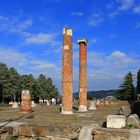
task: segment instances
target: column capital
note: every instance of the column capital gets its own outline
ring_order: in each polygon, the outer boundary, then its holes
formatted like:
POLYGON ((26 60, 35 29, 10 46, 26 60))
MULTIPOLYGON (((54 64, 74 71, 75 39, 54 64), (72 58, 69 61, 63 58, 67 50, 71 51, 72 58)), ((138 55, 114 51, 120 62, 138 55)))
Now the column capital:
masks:
POLYGON ((78 39, 77 43, 79 44, 84 43, 86 46, 88 42, 86 38, 80 38, 82 39, 78 39))
POLYGON ((63 36, 65 34, 71 36, 72 36, 72 28, 63 28, 63 36))

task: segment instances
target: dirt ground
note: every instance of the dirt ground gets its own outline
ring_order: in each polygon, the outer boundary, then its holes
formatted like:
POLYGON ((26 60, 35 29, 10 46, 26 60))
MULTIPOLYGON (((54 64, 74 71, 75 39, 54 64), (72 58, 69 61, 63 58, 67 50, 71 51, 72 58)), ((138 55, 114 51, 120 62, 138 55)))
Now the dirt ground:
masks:
POLYGON ((20 106, 18 109, 14 109, 11 107, 0 107, 0 123, 7 121, 12 122, 12 121, 25 122, 29 125, 48 126, 82 126, 92 124, 92 123, 97 124, 102 124, 105 120, 106 122, 107 115, 110 115, 117 114, 119 108, 124 105, 128 105, 128 103, 123 101, 118 101, 118 103, 111 106, 110 107, 102 108, 95 110, 88 110, 87 112, 83 113, 78 112, 77 110, 73 110, 75 114, 71 115, 64 115, 60 114, 59 109, 57 106, 51 107, 53 106, 41 105, 37 105, 37 106, 33 108, 33 112, 28 114, 24 113, 23 114, 20 110, 20 106))

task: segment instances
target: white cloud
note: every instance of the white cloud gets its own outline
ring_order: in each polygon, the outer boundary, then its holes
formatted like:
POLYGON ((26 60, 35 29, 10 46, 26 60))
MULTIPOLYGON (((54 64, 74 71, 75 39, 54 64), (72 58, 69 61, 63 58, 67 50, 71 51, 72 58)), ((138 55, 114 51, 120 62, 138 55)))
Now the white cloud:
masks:
POLYGON ((83 13, 81 12, 71 12, 70 15, 75 16, 83 16, 83 13))
POLYGON ((137 5, 135 0, 116 0, 117 3, 115 4, 118 5, 116 9, 116 10, 113 11, 108 14, 108 15, 110 18, 114 18, 115 16, 119 15, 123 12, 129 12, 127 11, 134 13, 140 13, 140 5, 137 5))
POLYGON ((93 14, 89 19, 88 24, 92 26, 96 26, 100 25, 103 21, 103 18, 101 14, 97 13, 95 14, 93 14))
POLYGON ((30 44, 42 44, 49 43, 54 41, 54 36, 56 35, 52 34, 48 34, 41 33, 33 35, 32 35, 25 39, 25 43, 30 44))
POLYGON ((108 3, 106 7, 108 9, 112 9, 113 8, 113 4, 112 3, 108 3))
POLYGON ((140 23, 137 23, 135 26, 135 28, 140 28, 140 23))
POLYGON ((140 14, 140 5, 136 5, 133 9, 133 12, 139 14, 140 14))
POLYGON ((114 11, 108 14, 108 15, 110 18, 114 18, 116 16, 120 14, 121 13, 117 10, 118 11, 114 11))
POLYGON ((131 55, 129 55, 123 52, 119 51, 115 51, 110 54, 101 53, 97 52, 86 52, 88 53, 87 57, 87 61, 88 69, 87 67, 88 74, 87 72, 88 80, 88 90, 110 89, 117 88, 118 88, 121 83, 124 76, 130 71, 132 71, 133 74, 135 74, 139 67, 140 60, 139 57, 131 55))
POLYGON ((103 54, 105 53, 89 52, 88 55, 88 63, 90 67, 105 69, 109 69, 110 68, 118 70, 123 69, 121 70, 126 69, 137 66, 138 65, 140 61, 139 58, 129 55, 126 54, 120 51, 116 51, 112 52, 110 55, 103 54))
POLYGON ((110 57, 117 58, 121 58, 126 57, 126 54, 122 52, 118 51, 114 51, 116 52, 112 52, 112 55, 111 53, 110 57))
POLYGON ((0 61, 7 64, 11 66, 16 66, 21 67, 28 64, 27 54, 21 53, 17 51, 10 49, 2 48, 2 47, 1 45, 0 52, 0 61))
POLYGON ((0 27, 0 31, 4 31, 8 32, 21 34, 24 33, 24 29, 25 30, 32 25, 32 20, 30 19, 22 20, 18 18, 20 17, 8 17, 0 15, 0 22, 1 26, 0 27))
POLYGON ((117 35, 112 33, 113 34, 109 34, 109 38, 112 38, 110 39, 117 37, 117 35))
POLYGON ((31 60, 31 64, 35 65, 35 68, 43 70, 44 69, 50 69, 55 68, 55 65, 51 63, 44 61, 37 60, 33 60, 32 62, 31 60))
POLYGON ((32 20, 31 19, 27 19, 27 20, 15 23, 14 24, 13 26, 15 26, 15 28, 13 27, 11 27, 10 31, 13 32, 21 33, 26 29, 32 25, 32 20))
POLYGON ((97 43, 98 41, 98 39, 96 38, 92 39, 91 38, 90 42, 97 43))
POLYGON ((127 10, 131 9, 134 5, 134 0, 116 0, 120 2, 120 5, 119 10, 127 10))

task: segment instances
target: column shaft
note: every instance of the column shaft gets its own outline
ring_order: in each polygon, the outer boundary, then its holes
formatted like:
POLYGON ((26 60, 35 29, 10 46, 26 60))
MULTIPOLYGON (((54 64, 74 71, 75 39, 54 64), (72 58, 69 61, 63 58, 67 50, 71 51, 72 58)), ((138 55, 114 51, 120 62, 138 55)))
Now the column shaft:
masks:
POLYGON ((87 49, 86 42, 79 42, 79 111, 87 111, 87 49))
POLYGON ((62 114, 72 114, 73 97, 72 95, 73 91, 72 80, 73 82, 72 72, 73 74, 72 67, 72 29, 66 28, 64 28, 63 31, 63 50, 62 67, 62 114))

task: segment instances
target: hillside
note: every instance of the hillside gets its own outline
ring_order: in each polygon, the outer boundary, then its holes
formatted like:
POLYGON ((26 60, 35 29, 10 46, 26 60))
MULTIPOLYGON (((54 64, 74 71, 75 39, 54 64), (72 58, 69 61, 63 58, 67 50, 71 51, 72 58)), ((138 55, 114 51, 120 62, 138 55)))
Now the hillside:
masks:
MULTIPOLYGON (((88 91, 87 93, 89 98, 98 98, 96 99, 100 98, 103 98, 107 96, 116 96, 118 92, 118 90, 101 90, 97 91, 88 91)), ((76 92, 74 93, 73 94, 74 98, 76 98, 80 95, 78 94, 80 93, 76 92)))

